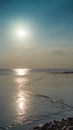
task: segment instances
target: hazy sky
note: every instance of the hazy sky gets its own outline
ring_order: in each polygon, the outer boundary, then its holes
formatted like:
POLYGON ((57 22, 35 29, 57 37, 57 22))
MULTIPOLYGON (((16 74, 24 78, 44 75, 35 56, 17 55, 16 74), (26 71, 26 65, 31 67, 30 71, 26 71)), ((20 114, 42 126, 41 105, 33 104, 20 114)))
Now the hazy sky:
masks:
POLYGON ((38 68, 42 67, 43 68, 56 67, 54 68, 61 67, 73 67, 73 0, 0 0, 0 66, 1 68, 6 67, 10 67, 8 68, 15 67, 38 68), (22 39, 19 35, 17 35, 18 28, 23 29, 26 34, 22 39))

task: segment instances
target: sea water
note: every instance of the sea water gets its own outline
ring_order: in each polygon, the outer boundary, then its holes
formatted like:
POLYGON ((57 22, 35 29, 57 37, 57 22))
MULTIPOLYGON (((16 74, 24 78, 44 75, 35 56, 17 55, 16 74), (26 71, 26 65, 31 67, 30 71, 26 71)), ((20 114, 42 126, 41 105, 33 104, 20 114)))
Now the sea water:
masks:
POLYGON ((73 69, 0 69, 0 127, 7 128, 10 130, 28 130, 36 125, 41 123, 45 123, 51 121, 55 119, 57 120, 59 119, 68 117, 73 115, 73 69))

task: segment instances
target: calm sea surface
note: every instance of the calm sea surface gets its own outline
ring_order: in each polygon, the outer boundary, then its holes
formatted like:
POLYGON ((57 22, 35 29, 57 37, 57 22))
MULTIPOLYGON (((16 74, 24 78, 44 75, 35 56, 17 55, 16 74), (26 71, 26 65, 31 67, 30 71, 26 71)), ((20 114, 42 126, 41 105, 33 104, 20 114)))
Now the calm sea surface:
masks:
POLYGON ((0 69, 0 127, 7 128, 10 130, 28 130, 34 126, 38 124, 48 122, 46 121, 51 121, 55 119, 59 119, 63 117, 73 116, 73 74, 73 70, 67 69, 23 69, 0 69))

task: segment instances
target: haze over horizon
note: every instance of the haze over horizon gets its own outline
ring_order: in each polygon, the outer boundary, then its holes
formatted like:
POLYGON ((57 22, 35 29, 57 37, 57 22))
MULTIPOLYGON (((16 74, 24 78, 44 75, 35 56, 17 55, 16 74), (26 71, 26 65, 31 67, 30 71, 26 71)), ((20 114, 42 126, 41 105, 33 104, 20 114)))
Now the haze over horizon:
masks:
POLYGON ((24 0, 0 0, 0 68, 73 68, 73 0, 24 0))

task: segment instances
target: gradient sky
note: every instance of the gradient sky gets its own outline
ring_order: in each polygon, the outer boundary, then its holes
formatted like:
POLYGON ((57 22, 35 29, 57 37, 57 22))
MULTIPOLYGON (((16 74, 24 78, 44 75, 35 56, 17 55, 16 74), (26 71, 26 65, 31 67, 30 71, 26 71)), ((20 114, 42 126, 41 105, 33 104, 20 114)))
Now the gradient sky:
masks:
POLYGON ((59 68, 64 67, 69 67, 73 68, 73 0, 0 0, 0 67, 2 68, 6 67, 7 68, 17 67, 22 68, 20 67, 33 68, 50 68, 54 67, 59 68), (28 35, 23 39, 20 40, 16 35, 15 32, 17 28, 17 26, 23 27, 27 32, 28 30, 28 35))

